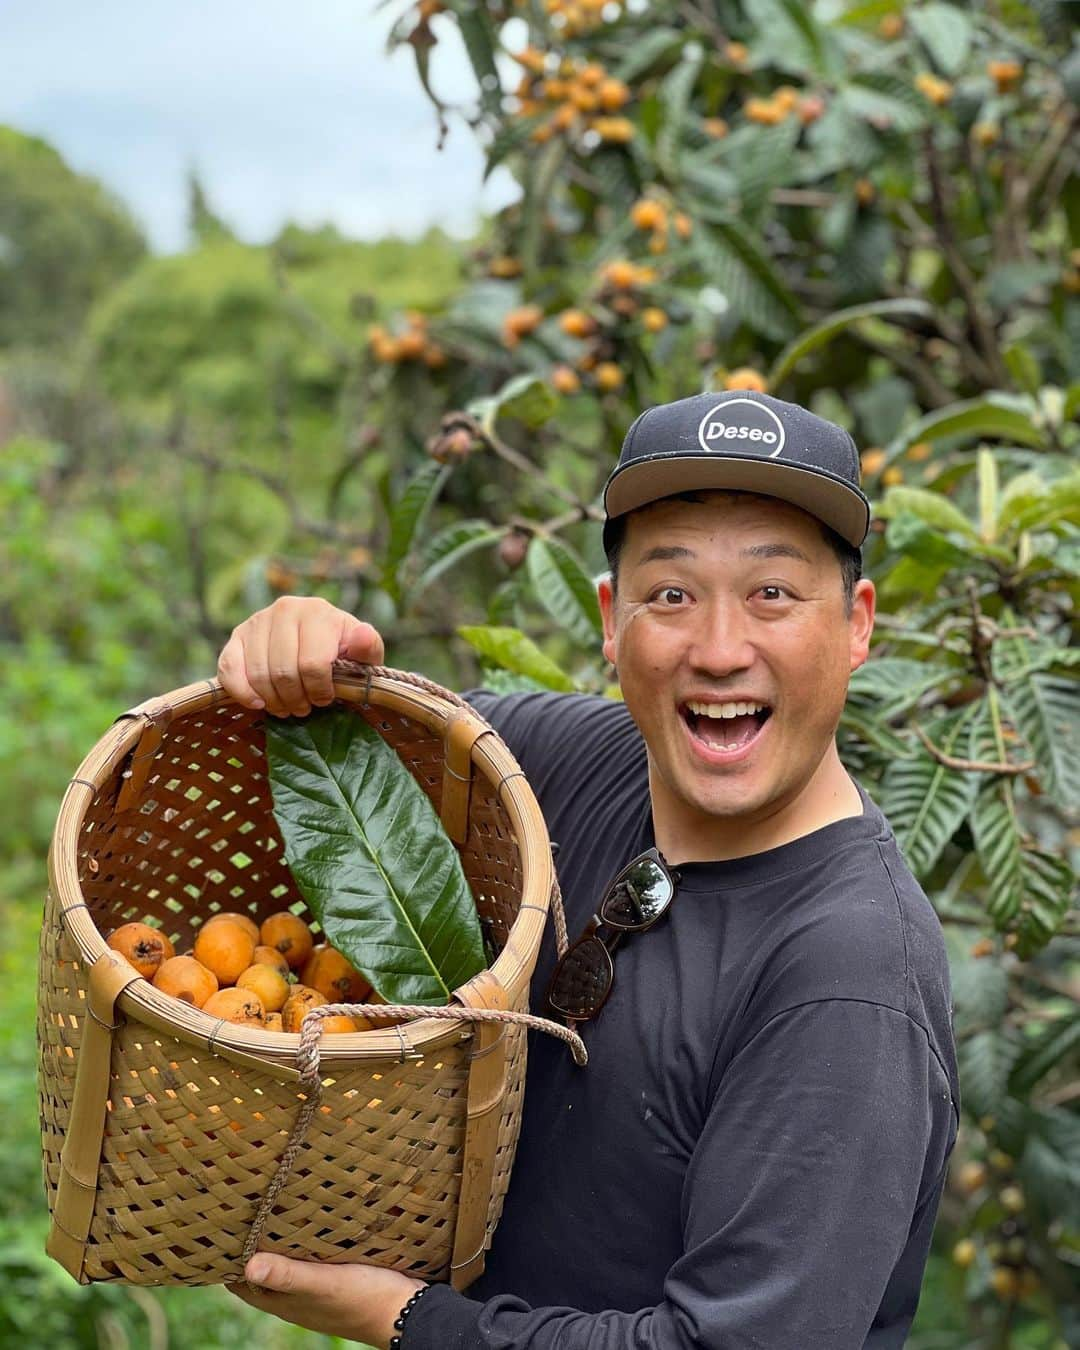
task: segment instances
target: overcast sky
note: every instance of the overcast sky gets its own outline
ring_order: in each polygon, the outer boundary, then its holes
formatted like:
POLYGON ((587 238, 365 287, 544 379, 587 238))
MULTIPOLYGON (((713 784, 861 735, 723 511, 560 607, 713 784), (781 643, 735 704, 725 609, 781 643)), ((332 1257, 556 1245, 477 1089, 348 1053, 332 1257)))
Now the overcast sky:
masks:
MULTIPOLYGON (((481 192, 482 157, 467 127, 455 122, 444 150, 436 151, 436 120, 416 76, 410 50, 385 55, 385 39, 405 0, 377 12, 372 0, 191 0, 169 4, 147 0, 0 0, 0 122, 48 139, 78 171, 96 175, 124 199, 159 250, 174 251, 186 245, 186 173, 195 167, 217 212, 246 240, 265 241, 288 218, 310 226, 331 221, 352 237, 371 238, 392 232, 413 236, 435 222, 459 234, 470 232, 481 210, 494 208, 515 195, 509 179, 498 176, 481 192)), ((466 99, 473 88, 466 57, 449 22, 436 18, 434 31, 448 35, 436 51, 434 85, 443 99, 466 99)))

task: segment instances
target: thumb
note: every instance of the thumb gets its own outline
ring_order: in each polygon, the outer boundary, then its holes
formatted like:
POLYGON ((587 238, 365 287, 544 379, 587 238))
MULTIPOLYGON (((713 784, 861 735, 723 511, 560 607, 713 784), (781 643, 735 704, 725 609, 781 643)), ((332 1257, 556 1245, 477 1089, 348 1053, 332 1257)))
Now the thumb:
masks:
POLYGON ((249 1282, 269 1291, 285 1293, 318 1293, 326 1287, 326 1272, 322 1264, 291 1259, 283 1256, 266 1253, 260 1253, 251 1258, 245 1268, 245 1275, 249 1282))
POLYGON ((343 624, 339 638, 338 657, 370 664, 381 665, 385 658, 384 644, 381 636, 372 625, 349 616, 348 620, 343 624))

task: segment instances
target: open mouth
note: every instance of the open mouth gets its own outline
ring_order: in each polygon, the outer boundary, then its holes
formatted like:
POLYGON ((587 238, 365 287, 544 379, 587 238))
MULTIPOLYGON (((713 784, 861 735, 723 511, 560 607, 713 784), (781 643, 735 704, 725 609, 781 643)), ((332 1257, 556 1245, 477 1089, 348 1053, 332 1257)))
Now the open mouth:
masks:
POLYGON ((714 751, 735 751, 741 749, 753 740, 771 715, 772 709, 764 703, 743 701, 716 703, 689 701, 680 706, 680 712, 694 737, 714 751))

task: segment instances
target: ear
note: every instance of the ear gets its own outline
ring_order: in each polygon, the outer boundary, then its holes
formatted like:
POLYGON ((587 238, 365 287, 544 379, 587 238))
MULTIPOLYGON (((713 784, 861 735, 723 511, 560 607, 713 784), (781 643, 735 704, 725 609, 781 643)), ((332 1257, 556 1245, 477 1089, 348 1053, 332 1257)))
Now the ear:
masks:
POLYGON ((850 671, 854 671, 864 664, 868 656, 876 608, 876 591, 873 583, 867 579, 861 579, 856 585, 849 622, 850 654, 850 671))
POLYGON ((600 579, 597 584, 597 597, 603 622, 604 640, 602 650, 605 657, 612 665, 616 664, 615 624, 614 614, 615 606, 615 597, 610 574, 600 579))

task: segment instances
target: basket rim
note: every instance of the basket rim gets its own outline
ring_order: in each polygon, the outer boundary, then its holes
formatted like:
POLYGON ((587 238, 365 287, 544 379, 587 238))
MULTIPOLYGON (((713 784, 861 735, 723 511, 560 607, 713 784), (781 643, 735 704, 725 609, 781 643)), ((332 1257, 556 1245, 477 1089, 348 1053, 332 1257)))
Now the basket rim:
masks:
MULTIPOLYGON (((88 968, 110 951, 83 898, 76 863, 86 811, 150 723, 163 723, 233 701, 216 678, 183 686, 151 699, 121 715, 84 757, 62 798, 48 853, 49 884, 61 921, 88 968)), ((496 732, 491 730, 474 742, 470 754, 475 769, 500 787, 499 796, 518 842, 524 884, 520 907, 503 948, 489 969, 514 1001, 527 986, 547 921, 554 871, 546 825, 536 799, 515 759, 496 732)), ((159 992, 148 980, 139 977, 118 997, 119 1010, 159 1030, 231 1059, 254 1065, 279 1078, 296 1078, 297 1037, 224 1022, 159 992)), ((473 1033, 470 1025, 428 1018, 387 1028, 333 1035, 324 1039, 322 1063, 401 1062, 423 1058, 473 1033)), ((411 715, 438 734, 444 734, 449 720, 467 715, 486 727, 480 714, 388 675, 358 675, 335 670, 333 678, 335 701, 351 704, 372 703, 411 715)))

